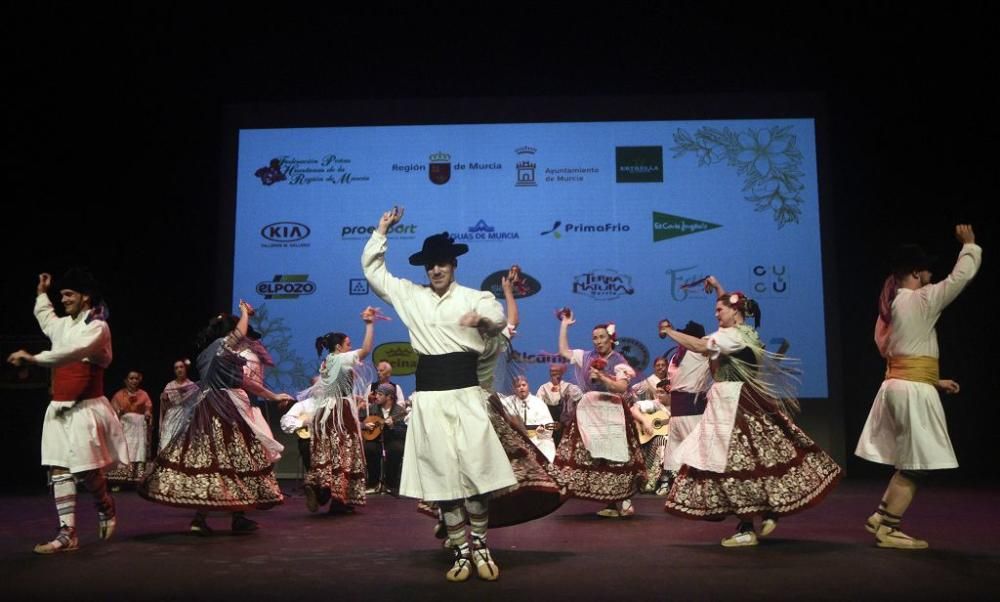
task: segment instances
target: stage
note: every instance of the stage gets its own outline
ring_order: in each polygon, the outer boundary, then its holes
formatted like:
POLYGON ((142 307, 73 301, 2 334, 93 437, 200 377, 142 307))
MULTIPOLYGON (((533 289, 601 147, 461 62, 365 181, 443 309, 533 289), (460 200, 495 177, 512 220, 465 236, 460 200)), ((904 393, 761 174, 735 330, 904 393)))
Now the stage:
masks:
POLYGON ((920 493, 903 526, 932 545, 928 551, 879 550, 861 526, 879 498, 883 483, 843 481, 820 507, 782 520, 776 532, 755 548, 723 549, 718 543, 736 524, 688 521, 664 514, 661 497, 639 496, 636 516, 626 520, 595 517, 601 505, 572 499, 553 515, 528 524, 490 531, 490 544, 502 572, 499 582, 447 583, 444 576, 452 557, 432 536, 434 522, 415 511, 414 501, 376 495, 352 517, 307 513, 296 481, 283 481, 287 502, 274 510, 250 514, 262 525, 258 533, 230 536, 228 515, 211 515, 212 537, 199 537, 186 532, 191 512, 147 503, 132 492, 118 492, 119 528, 110 542, 97 541, 96 516, 87 494, 80 495, 77 512, 81 549, 49 558, 31 554, 31 546, 54 533, 55 513, 48 495, 0 497, 5 529, 0 538, 0 558, 8 578, 2 598, 13 600, 226 600, 287 599, 378 600, 464 598, 483 600, 774 599, 994 599, 1000 585, 1000 524, 993 515, 1000 502, 1000 489, 930 486, 920 493))

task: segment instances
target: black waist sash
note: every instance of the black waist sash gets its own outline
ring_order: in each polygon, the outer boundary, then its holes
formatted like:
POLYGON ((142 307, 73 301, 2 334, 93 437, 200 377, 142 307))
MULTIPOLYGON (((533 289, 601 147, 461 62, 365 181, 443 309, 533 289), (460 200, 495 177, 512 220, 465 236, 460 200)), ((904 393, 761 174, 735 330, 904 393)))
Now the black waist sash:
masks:
POLYGON ((705 392, 694 393, 678 391, 672 391, 670 401, 671 416, 683 416, 700 415, 704 413, 706 407, 705 392))
POLYGON ((473 352, 455 352, 441 355, 418 355, 415 391, 440 391, 461 389, 480 385, 477 374, 478 353, 473 352))

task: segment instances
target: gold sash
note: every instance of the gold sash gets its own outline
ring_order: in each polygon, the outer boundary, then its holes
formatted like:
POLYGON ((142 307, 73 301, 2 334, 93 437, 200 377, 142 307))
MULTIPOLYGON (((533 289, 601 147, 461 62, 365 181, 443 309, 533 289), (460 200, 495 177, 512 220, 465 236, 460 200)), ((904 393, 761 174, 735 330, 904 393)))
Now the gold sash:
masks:
POLYGON ((885 379, 898 379, 924 383, 936 386, 939 379, 939 359, 928 356, 903 356, 888 358, 885 379))

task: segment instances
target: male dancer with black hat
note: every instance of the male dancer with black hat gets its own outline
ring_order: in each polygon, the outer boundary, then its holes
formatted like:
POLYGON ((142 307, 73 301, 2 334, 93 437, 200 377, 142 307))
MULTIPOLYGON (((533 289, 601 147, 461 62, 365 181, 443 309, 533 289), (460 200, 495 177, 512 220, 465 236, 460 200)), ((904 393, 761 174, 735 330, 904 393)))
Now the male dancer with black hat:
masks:
POLYGON ((422 250, 409 258, 410 265, 423 266, 430 283, 426 287, 394 276, 385 268, 386 234, 403 216, 402 208, 396 208, 383 214, 362 255, 362 268, 375 293, 393 306, 409 331, 411 343, 418 356, 415 391, 411 397, 412 411, 406 438, 400 495, 439 503, 455 555, 455 563, 445 576, 450 581, 467 581, 474 565, 480 578, 493 582, 500 573, 486 545, 488 514, 487 493, 517 484, 514 473, 486 412, 486 391, 479 386, 476 363, 484 348, 484 336, 497 336, 507 323, 502 309, 492 293, 463 287, 454 282, 457 257, 469 251, 467 245, 455 243, 446 232, 426 238, 422 250), (466 537, 466 511, 472 536, 471 550, 466 537))
POLYGON ((82 482, 94 497, 99 519, 99 538, 106 540, 110 538, 116 526, 115 507, 102 470, 107 466, 129 461, 121 425, 103 390, 103 372, 112 360, 111 337, 102 306, 98 307, 97 283, 88 272, 70 269, 59 284, 62 303, 68 316, 57 317, 47 293, 51 285, 51 276, 45 272, 39 276, 34 313, 44 334, 51 340, 52 349, 33 355, 22 349, 10 355, 7 361, 15 365, 30 363, 53 368, 53 398, 45 413, 42 436, 42 465, 47 466, 60 522, 57 535, 53 540, 34 546, 34 553, 51 554, 75 550, 79 546, 75 523, 76 481, 82 482))
POLYGON ((892 465, 896 468, 877 510, 866 522, 866 529, 874 534, 879 548, 922 549, 929 547, 926 541, 909 536, 900 530, 900 520, 911 503, 919 483, 930 470, 956 468, 958 464, 948 433, 945 417, 938 390, 951 394, 959 392, 959 385, 952 380, 940 380, 938 360, 939 354, 935 325, 942 312, 962 291, 976 274, 981 263, 981 252, 970 225, 957 225, 954 232, 962 247, 952 272, 942 281, 930 285, 932 259, 914 244, 898 248, 893 261, 892 271, 883 285, 875 331, 875 341, 887 364, 885 379, 877 394, 856 449, 856 455, 873 462, 892 465))
MULTIPOLYGON (((670 357, 667 370, 671 393, 670 402, 670 420, 666 447, 664 451, 663 472, 656 491, 659 496, 666 496, 673 480, 682 465, 674 458, 674 453, 678 447, 699 423, 706 409, 707 392, 712 383, 708 358, 700 353, 690 353, 682 346, 678 346, 676 350, 670 357)), ((690 320, 680 332, 702 340, 706 333, 703 325, 690 320)), ((662 320, 660 324, 660 338, 666 338, 665 329, 670 323, 662 320)))

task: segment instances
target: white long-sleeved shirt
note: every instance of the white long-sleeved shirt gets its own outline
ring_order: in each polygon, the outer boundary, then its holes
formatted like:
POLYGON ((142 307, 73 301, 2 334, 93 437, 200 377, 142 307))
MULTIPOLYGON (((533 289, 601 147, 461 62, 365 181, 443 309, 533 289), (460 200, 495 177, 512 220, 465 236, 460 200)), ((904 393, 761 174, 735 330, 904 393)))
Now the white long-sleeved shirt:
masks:
POLYGON ((34 309, 35 316, 44 334, 51 340, 52 349, 38 353, 34 357, 38 366, 55 367, 78 361, 86 361, 105 368, 112 362, 112 352, 110 328, 104 320, 94 320, 86 322, 91 310, 81 311, 75 318, 56 316, 48 295, 43 293, 37 296, 34 309))
POLYGON ((530 394, 523 400, 514 395, 502 398, 502 402, 506 411, 510 414, 518 416, 523 421, 525 425, 544 425, 554 422, 547 405, 540 399, 536 396, 530 394))
POLYGON ((981 263, 981 246, 970 243, 963 245, 953 270, 946 278, 937 283, 927 285, 915 290, 899 288, 892 304, 892 324, 887 326, 879 316, 876 323, 875 340, 882 357, 922 356, 940 357, 935 325, 944 309, 956 298, 976 274, 981 263))
POLYGON ((708 357, 699 353, 688 351, 684 355, 678 365, 672 360, 668 365, 668 377, 671 387, 671 391, 690 393, 696 393, 708 390, 711 386, 710 365, 708 357))
POLYGON ((297 430, 310 423, 315 412, 316 408, 316 403, 314 398, 310 397, 297 402, 292 405, 288 411, 280 418, 280 428, 284 433, 292 434, 297 430))
POLYGON ((416 284, 408 280, 393 276, 386 267, 384 257, 387 246, 386 237, 375 230, 363 251, 362 258, 363 271, 373 290, 379 297, 391 304, 409 331, 411 345, 417 353, 425 355, 439 355, 457 352, 471 352, 482 353, 485 345, 483 337, 476 328, 461 326, 459 322, 462 316, 472 310, 501 329, 507 325, 502 307, 491 292, 474 290, 453 282, 443 297, 436 294, 430 287, 416 284))

